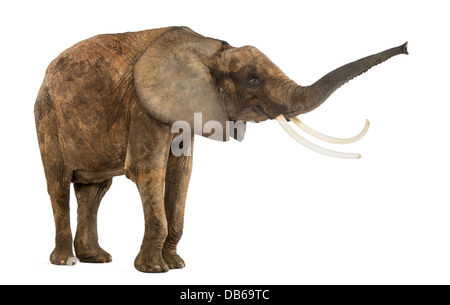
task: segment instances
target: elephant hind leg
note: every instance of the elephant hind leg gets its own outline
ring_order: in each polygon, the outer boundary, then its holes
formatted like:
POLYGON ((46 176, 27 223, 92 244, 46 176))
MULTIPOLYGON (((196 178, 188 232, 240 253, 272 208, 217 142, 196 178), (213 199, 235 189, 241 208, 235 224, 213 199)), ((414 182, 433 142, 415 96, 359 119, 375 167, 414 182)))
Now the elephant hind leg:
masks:
POLYGON ((61 265, 75 265, 77 261, 73 253, 72 246, 73 241, 70 224, 69 194, 68 187, 66 192, 66 187, 62 185, 58 185, 60 189, 55 192, 52 192, 50 196, 54 217, 56 231, 55 242, 55 247, 50 256, 50 260, 52 264, 61 265))
POLYGON ((55 116, 51 113, 46 113, 46 116, 38 123, 38 140, 47 183, 47 189, 50 196, 54 217, 56 237, 55 238, 55 248, 49 257, 52 264, 61 265, 73 265, 77 263, 72 249, 73 242, 70 224, 70 209, 69 205, 70 195, 71 171, 65 166, 63 155, 60 147, 57 133, 55 131, 55 116))
POLYGON ((112 182, 112 178, 96 183, 91 183, 87 184, 79 183, 74 183, 74 188, 78 203, 78 207, 77 211, 78 215, 77 222, 77 228, 74 245, 77 257, 81 262, 94 263, 105 263, 113 261, 111 255, 100 247, 98 242, 97 221, 97 213, 101 200, 110 187, 112 182))
POLYGON ((56 235, 55 236, 55 247, 50 256, 50 260, 52 264, 61 265, 76 265, 76 260, 72 248, 73 241, 70 224, 70 209, 69 205, 70 193, 70 183, 64 183, 59 180, 55 180, 47 178, 48 184, 48 191, 50 196, 54 218, 56 235))
POLYGON ((67 185, 59 182, 55 182, 49 191, 54 217, 56 234, 55 239, 55 247, 50 256, 50 260, 52 264, 61 265, 76 265, 76 259, 73 253, 72 246, 73 241, 70 224, 69 192, 70 184, 67 185))

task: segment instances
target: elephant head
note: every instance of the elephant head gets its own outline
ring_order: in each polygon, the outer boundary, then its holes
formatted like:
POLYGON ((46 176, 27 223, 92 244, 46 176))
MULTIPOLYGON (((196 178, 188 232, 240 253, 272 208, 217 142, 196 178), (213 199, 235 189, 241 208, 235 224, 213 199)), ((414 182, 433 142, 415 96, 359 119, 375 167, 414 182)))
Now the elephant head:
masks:
MULTIPOLYGON (((134 69, 135 88, 142 103, 151 116, 164 123, 173 124, 178 121, 187 121, 195 133, 215 139, 225 141, 229 139, 230 133, 226 127, 219 131, 195 126, 194 113, 201 113, 203 122, 216 122, 215 126, 229 126, 228 122, 259 122, 275 118, 287 132, 299 142, 320 153, 337 157, 350 158, 359 158, 359 154, 350 154, 330 151, 307 141, 293 130, 287 123, 289 119, 306 131, 322 140, 337 143, 347 143, 355 141, 364 135, 368 127, 368 120, 362 132, 355 137, 347 139, 336 139, 321 134, 304 125, 297 117, 318 107, 338 88, 353 78, 365 72, 372 67, 398 54, 407 54, 407 43, 402 45, 358 60, 345 65, 327 74, 310 86, 300 86, 290 79, 269 59, 255 47, 247 46, 236 48, 223 41, 204 37, 187 28, 182 27, 168 31, 146 50, 138 61, 134 69)), ((240 141, 243 137, 242 131, 238 137, 240 141)), ((237 137, 232 131, 231 136, 237 137)))

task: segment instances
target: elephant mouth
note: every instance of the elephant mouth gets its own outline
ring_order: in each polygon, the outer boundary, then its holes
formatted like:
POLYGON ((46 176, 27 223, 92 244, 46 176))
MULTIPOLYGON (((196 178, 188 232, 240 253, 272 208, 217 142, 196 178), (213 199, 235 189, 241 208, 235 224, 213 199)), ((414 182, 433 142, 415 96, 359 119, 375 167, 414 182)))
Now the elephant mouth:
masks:
MULTIPOLYGON (((283 129, 293 138, 298 142, 308 148, 318 153, 329 156, 333 157, 350 159, 354 159, 361 158, 361 155, 356 153, 348 153, 331 150, 325 148, 315 144, 309 141, 295 131, 289 124, 284 114, 282 114, 278 116, 277 115, 276 119, 283 129)), ((360 133, 353 137, 347 138, 337 138, 328 136, 313 129, 301 121, 299 117, 293 117, 289 119, 298 127, 310 135, 316 138, 325 142, 336 144, 347 144, 355 142, 361 139, 367 132, 370 124, 367 119, 363 129, 360 133)))
POLYGON ((270 117, 266 111, 259 105, 250 105, 252 106, 247 106, 239 108, 233 112, 228 114, 228 118, 233 121, 253 122, 257 123, 268 120, 270 117))
POLYGON ((265 118, 266 119, 270 118, 269 117, 269 116, 260 105, 254 105, 256 106, 252 107, 252 110, 258 114, 259 115, 265 118))

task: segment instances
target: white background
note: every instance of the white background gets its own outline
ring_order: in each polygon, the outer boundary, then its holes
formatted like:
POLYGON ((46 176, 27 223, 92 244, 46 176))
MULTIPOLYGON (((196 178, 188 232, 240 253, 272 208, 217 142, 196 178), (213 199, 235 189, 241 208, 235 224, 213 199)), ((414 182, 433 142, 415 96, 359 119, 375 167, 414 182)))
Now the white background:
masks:
MULTIPOLYGON (((0 284, 306 284, 450 284, 450 230, 449 159, 450 101, 448 91, 449 66, 448 11, 444 1, 377 1, 370 4, 360 1, 220 1, 129 1, 112 1, 3 1, 0 8, 1 159, 2 163, 0 217, 0 284), (372 122, 369 132, 362 141, 349 145, 323 145, 332 149, 362 153, 361 160, 341 160, 318 155, 296 143, 273 121, 249 125, 244 142, 221 143, 197 137, 194 149, 194 167, 187 203, 184 234, 178 250, 188 265, 183 269, 161 274, 144 274, 135 270, 133 264, 143 237, 143 218, 141 202, 135 185, 124 177, 116 177, 99 210, 99 236, 101 246, 113 255, 113 263, 100 265, 78 264, 73 267, 52 266, 48 258, 54 246, 54 224, 34 127, 33 105, 47 66, 58 54, 75 43, 97 34, 143 30, 170 25, 185 25, 204 35, 228 41, 233 46, 254 45, 267 55, 291 78, 303 85, 308 85, 329 71, 346 63, 409 41, 409 56, 400 55, 372 69, 335 92, 323 106, 303 117, 308 124, 325 133, 340 137, 352 136, 361 129, 367 117, 372 122)), ((76 202, 72 192, 71 205, 73 234, 76 227, 76 202)))

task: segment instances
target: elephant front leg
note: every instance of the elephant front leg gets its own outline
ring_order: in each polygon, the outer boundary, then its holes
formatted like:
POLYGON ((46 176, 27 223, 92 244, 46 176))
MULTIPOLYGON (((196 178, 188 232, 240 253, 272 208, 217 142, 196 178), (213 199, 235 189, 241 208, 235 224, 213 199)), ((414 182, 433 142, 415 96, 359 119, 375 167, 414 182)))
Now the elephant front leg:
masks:
POLYGON ((143 240, 140 251, 135 260, 134 264, 136 269, 143 272, 166 272, 170 269, 165 262, 162 255, 162 249, 168 233, 167 221, 164 209, 163 190, 165 171, 161 170, 151 170, 145 175, 146 178, 137 180, 137 185, 141 195, 143 205, 145 222, 145 231, 143 240))
MULTIPOLYGON (((163 257, 170 269, 177 269, 185 267, 185 261, 177 254, 177 245, 181 238, 183 230, 184 220, 185 204, 192 168, 192 156, 175 156, 171 153, 168 159, 165 182, 165 208, 168 224, 168 235, 164 244, 163 251, 163 257)), ((192 150, 194 136, 191 136, 191 148, 192 150)))
POLYGON ((168 234, 168 229, 166 215, 164 208, 164 185, 171 142, 173 138, 171 131, 171 126, 157 122, 141 111, 137 111, 133 113, 131 123, 127 156, 125 164, 125 172, 128 178, 135 182, 140 193, 144 211, 145 229, 144 236, 140 251, 135 260, 134 264, 136 269, 143 272, 167 272, 169 269, 162 256, 162 251, 164 243, 168 234))

